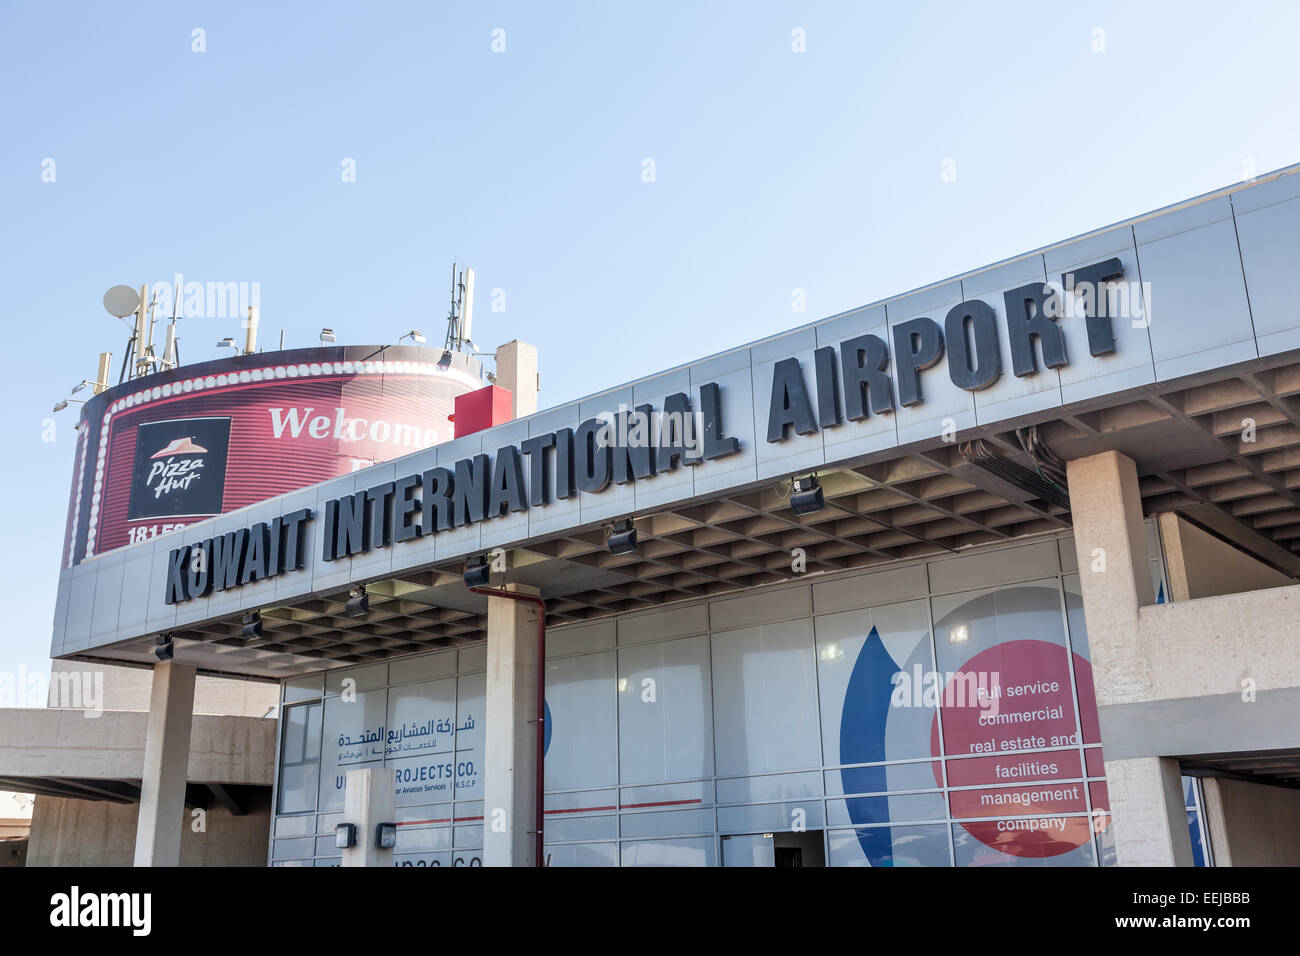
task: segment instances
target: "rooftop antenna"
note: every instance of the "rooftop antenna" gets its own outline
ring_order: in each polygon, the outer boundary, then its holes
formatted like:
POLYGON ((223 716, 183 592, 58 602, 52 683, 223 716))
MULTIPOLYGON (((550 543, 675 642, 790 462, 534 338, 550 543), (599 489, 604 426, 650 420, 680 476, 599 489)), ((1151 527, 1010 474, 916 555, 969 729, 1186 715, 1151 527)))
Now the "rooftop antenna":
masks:
POLYGON ((133 368, 133 360, 136 348, 141 336, 141 295, 128 285, 116 285, 108 290, 103 297, 103 306, 109 314, 123 320, 129 315, 135 313, 137 318, 133 328, 129 322, 127 327, 133 329, 124 352, 123 362, 118 384, 126 380, 128 371, 133 368))
POLYGON ((157 305, 157 294, 150 300, 148 284, 146 284, 141 286, 135 333, 135 358, 131 378, 138 378, 152 373, 161 367, 161 363, 153 348, 154 318, 154 311, 157 305))
POLYGON ((173 296, 173 314, 166 331, 163 360, 163 367, 169 369, 179 367, 179 356, 178 341, 176 335, 176 324, 179 317, 179 310, 181 295, 178 289, 173 296))
POLYGON ((449 351, 464 351, 466 344, 472 351, 479 351, 471 340, 474 290, 474 271, 468 267, 458 274, 456 264, 453 262, 450 312, 448 318, 448 328, 444 348, 449 351))

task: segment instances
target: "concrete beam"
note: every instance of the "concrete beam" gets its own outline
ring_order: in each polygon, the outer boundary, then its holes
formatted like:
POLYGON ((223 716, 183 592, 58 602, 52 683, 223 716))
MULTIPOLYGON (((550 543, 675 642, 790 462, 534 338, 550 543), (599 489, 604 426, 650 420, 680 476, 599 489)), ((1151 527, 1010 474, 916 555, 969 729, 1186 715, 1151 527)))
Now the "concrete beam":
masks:
MULTIPOLYGON (((8 777, 89 780, 140 780, 143 776, 148 714, 141 712, 106 712, 91 720, 81 710, 0 708, 0 776, 8 777)), ((277 720, 264 718, 197 716, 193 718, 187 781, 268 787, 273 783, 277 720)))

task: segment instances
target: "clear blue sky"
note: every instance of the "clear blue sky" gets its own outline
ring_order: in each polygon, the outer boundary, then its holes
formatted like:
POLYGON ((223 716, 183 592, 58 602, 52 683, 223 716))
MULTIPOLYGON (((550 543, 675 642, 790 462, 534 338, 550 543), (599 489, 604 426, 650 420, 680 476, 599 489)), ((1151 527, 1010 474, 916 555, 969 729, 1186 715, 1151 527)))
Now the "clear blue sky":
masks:
MULTIPOLYGON (((1176 3, 872 4, 858 2, 466 3, 0 3, 0 261, 6 335, 3 440, 0 670, 45 669, 72 459, 75 406, 57 416, 56 441, 42 442, 43 421, 75 382, 93 376, 98 351, 122 352, 125 331, 99 305, 105 288, 168 278, 260 282, 263 335, 310 346, 323 325, 353 343, 392 341, 414 326, 441 338, 452 257, 477 269, 476 340, 487 349, 516 336, 539 346, 545 407, 1167 204, 1300 159, 1300 76, 1293 49, 1300 22, 1295 4, 1176 3), (487 311, 491 289, 506 290, 506 312, 487 311), (807 290, 807 313, 791 311, 794 288, 807 290), (356 183, 341 181, 343 159, 356 160, 356 183), (206 53, 191 52, 193 29, 205 30, 206 53), (493 29, 505 29, 505 53, 491 52, 493 29), (806 31, 806 53, 791 51, 794 29, 806 31), (956 182, 941 181, 943 160, 955 160, 956 182), (655 160, 655 183, 642 182, 643 159, 655 160), (42 182, 43 160, 55 160, 55 182, 42 182), (1095 29, 1104 30, 1105 52, 1093 52, 1095 29)), ((237 323, 199 318, 182 325, 183 358, 210 358, 237 323)))

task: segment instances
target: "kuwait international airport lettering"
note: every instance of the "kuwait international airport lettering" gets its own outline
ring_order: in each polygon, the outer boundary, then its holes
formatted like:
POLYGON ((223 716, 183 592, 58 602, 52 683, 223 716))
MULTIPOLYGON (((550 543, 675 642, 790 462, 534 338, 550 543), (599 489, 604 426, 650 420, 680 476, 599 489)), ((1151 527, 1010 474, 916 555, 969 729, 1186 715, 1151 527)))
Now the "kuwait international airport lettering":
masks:
MULTIPOLYGON (((946 354, 949 379, 962 390, 979 391, 992 386, 1003 373, 995 309, 983 300, 973 299, 956 304, 947 314, 942 325, 930 317, 916 317, 892 327, 893 375, 889 374, 891 345, 876 335, 867 334, 848 339, 835 348, 829 345, 815 350, 815 403, 809 395, 798 359, 780 360, 774 365, 766 441, 776 443, 787 439, 790 426, 801 436, 854 421, 895 411, 895 392, 903 408, 924 403, 921 372, 937 364, 946 354)), ((1054 369, 1069 365, 1063 331, 1054 319, 1065 311, 1061 296, 1050 284, 1033 283, 1005 292, 1006 324, 1014 375, 1023 378, 1039 373, 1033 340, 1038 340, 1045 366, 1054 369)), ((1074 270, 1062 276, 1063 289, 1076 293, 1085 322, 1090 355, 1096 357, 1115 352, 1115 341, 1104 283, 1121 278, 1125 270, 1117 257, 1074 270)))
MULTIPOLYGON (((435 467, 325 502, 321 530, 321 559, 328 562, 587 494, 599 494, 611 484, 624 485, 741 452, 740 440, 726 435, 718 383, 702 384, 698 410, 686 393, 669 394, 660 410, 648 403, 587 419, 575 428, 561 428, 455 462, 453 467, 435 467)), ((802 435, 896 410, 924 402, 921 372, 937 364, 947 352, 948 375, 956 386, 973 391, 989 387, 1003 374, 996 310, 986 302, 971 298, 950 309, 941 325, 930 317, 916 317, 892 327, 892 374, 890 345, 876 335, 864 334, 815 351, 815 394, 810 397, 798 358, 786 358, 774 364, 766 438, 769 443, 788 440, 790 428, 802 435)), ((307 509, 171 550, 164 600, 178 603, 303 568, 302 533, 314 513, 307 509)), ((229 420, 211 419, 142 426, 136 461, 138 484, 176 502, 166 514, 218 513, 221 501, 194 500, 221 483, 194 484, 211 446, 220 445, 223 467, 229 420), (144 428, 185 427, 144 442, 144 428), (225 422, 225 432, 214 426, 196 437, 192 432, 202 422, 225 422)), ((1051 285, 1035 283, 1004 292, 1013 375, 1024 377, 1039 373, 1035 339, 1047 369, 1068 365, 1064 334, 1054 318, 1063 313, 1061 297, 1051 285)), ((1123 277, 1123 263, 1113 257, 1062 276, 1062 286, 1079 297, 1090 353, 1097 357, 1116 350, 1104 283, 1123 277)), ((323 434, 332 426, 323 416, 312 425, 323 434)))
MULTIPOLYGON (((738 453, 741 443, 725 434, 718 384, 702 384, 698 410, 684 392, 667 396, 660 411, 648 404, 618 411, 617 416, 591 418, 574 428, 562 428, 499 448, 493 456, 482 454, 456 462, 453 468, 437 467, 324 503, 321 558, 330 561, 520 511, 585 494, 599 493, 612 484, 624 484, 738 453)), ((303 532, 314 516, 309 508, 171 550, 164 599, 170 605, 304 568, 303 532)))

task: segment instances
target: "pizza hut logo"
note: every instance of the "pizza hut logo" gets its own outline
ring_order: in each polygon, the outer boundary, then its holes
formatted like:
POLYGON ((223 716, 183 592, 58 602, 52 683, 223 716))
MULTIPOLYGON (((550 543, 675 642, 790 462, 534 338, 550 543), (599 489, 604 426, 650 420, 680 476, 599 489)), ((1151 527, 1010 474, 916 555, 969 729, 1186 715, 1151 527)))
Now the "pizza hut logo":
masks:
POLYGON ((150 457, 153 462, 145 483, 152 490, 155 500, 178 490, 187 489, 199 476, 207 449, 193 441, 192 436, 173 440, 150 457))
POLYGON ((158 517, 215 515, 221 513, 230 425, 230 418, 196 418, 141 424, 138 429, 129 514, 131 520, 158 517))

